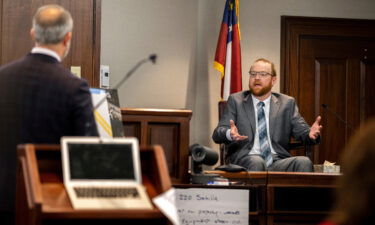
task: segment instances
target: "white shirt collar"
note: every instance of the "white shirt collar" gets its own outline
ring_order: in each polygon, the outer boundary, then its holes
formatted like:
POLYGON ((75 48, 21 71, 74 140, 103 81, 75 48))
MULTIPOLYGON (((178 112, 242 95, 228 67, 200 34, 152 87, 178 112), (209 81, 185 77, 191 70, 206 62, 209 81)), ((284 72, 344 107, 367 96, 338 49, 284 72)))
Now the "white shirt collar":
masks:
MULTIPOLYGON (((264 100, 263 101, 266 107, 267 106, 270 104, 270 101, 272 94, 264 100)), ((251 94, 254 105, 255 106, 261 101, 259 100, 252 94, 251 94)))
POLYGON ((36 54, 35 53, 47 55, 52 57, 56 59, 60 62, 61 62, 61 59, 59 55, 55 52, 49 49, 41 47, 33 47, 31 51, 31 53, 32 53, 36 54))

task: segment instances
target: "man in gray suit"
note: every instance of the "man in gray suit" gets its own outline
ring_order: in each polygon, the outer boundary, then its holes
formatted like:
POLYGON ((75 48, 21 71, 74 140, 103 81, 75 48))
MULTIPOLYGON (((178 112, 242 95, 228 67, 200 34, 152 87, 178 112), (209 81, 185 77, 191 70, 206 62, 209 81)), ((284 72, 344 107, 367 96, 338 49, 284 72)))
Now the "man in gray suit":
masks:
POLYGON ((282 94, 271 92, 271 90, 276 81, 276 71, 273 63, 268 60, 262 58, 255 61, 250 69, 249 90, 232 94, 228 99, 226 109, 215 130, 212 137, 216 143, 224 143, 229 145, 228 155, 231 163, 245 167, 248 171, 260 171, 271 170, 269 171, 309 172, 313 171, 312 161, 307 157, 303 156, 292 157, 288 151, 288 146, 291 135, 297 140, 301 140, 303 143, 312 145, 320 142, 320 132, 322 128, 320 124, 321 117, 319 116, 310 128, 300 114, 294 98, 282 94))

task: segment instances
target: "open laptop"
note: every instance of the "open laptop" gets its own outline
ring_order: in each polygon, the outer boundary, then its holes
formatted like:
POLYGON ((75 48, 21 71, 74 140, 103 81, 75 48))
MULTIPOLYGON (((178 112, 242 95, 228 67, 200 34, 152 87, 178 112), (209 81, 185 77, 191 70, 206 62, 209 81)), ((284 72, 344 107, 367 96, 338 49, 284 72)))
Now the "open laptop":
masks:
POLYGON ((152 205, 141 180, 140 158, 139 151, 138 142, 136 138, 111 138, 87 137, 63 137, 61 140, 64 184, 74 208, 79 209, 153 209, 152 205))

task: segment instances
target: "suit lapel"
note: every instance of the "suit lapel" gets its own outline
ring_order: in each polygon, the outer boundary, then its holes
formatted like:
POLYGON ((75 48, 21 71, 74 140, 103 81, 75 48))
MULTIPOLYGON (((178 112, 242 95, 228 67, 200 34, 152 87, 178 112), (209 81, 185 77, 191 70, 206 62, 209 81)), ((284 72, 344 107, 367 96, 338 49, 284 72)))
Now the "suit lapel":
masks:
POLYGON ((244 108, 247 116, 250 123, 251 129, 253 133, 254 135, 255 133, 255 128, 256 130, 255 123, 255 112, 252 99, 251 96, 251 94, 250 94, 246 96, 244 100, 244 108))
POLYGON ((270 109, 269 122, 269 126, 270 132, 269 130, 270 136, 271 137, 272 137, 275 129, 275 127, 277 116, 280 106, 280 104, 278 100, 275 96, 271 94, 270 109))

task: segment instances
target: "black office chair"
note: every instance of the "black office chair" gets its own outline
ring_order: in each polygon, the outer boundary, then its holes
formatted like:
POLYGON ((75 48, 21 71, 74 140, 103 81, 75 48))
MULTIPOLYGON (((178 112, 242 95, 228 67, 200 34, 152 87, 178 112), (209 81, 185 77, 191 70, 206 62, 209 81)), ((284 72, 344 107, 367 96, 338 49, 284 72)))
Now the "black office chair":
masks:
MULTIPOLYGON (((304 156, 302 155, 309 157, 312 162, 313 160, 312 156, 313 158, 312 152, 313 148, 312 146, 303 144, 301 141, 294 140, 292 137, 289 144, 289 151, 292 156, 304 156)), ((225 144, 220 144, 220 163, 221 165, 225 165, 229 164, 229 157, 226 156, 228 156, 229 146, 225 144)), ((224 112, 227 102, 225 101, 220 101, 218 104, 219 120, 224 112)))

